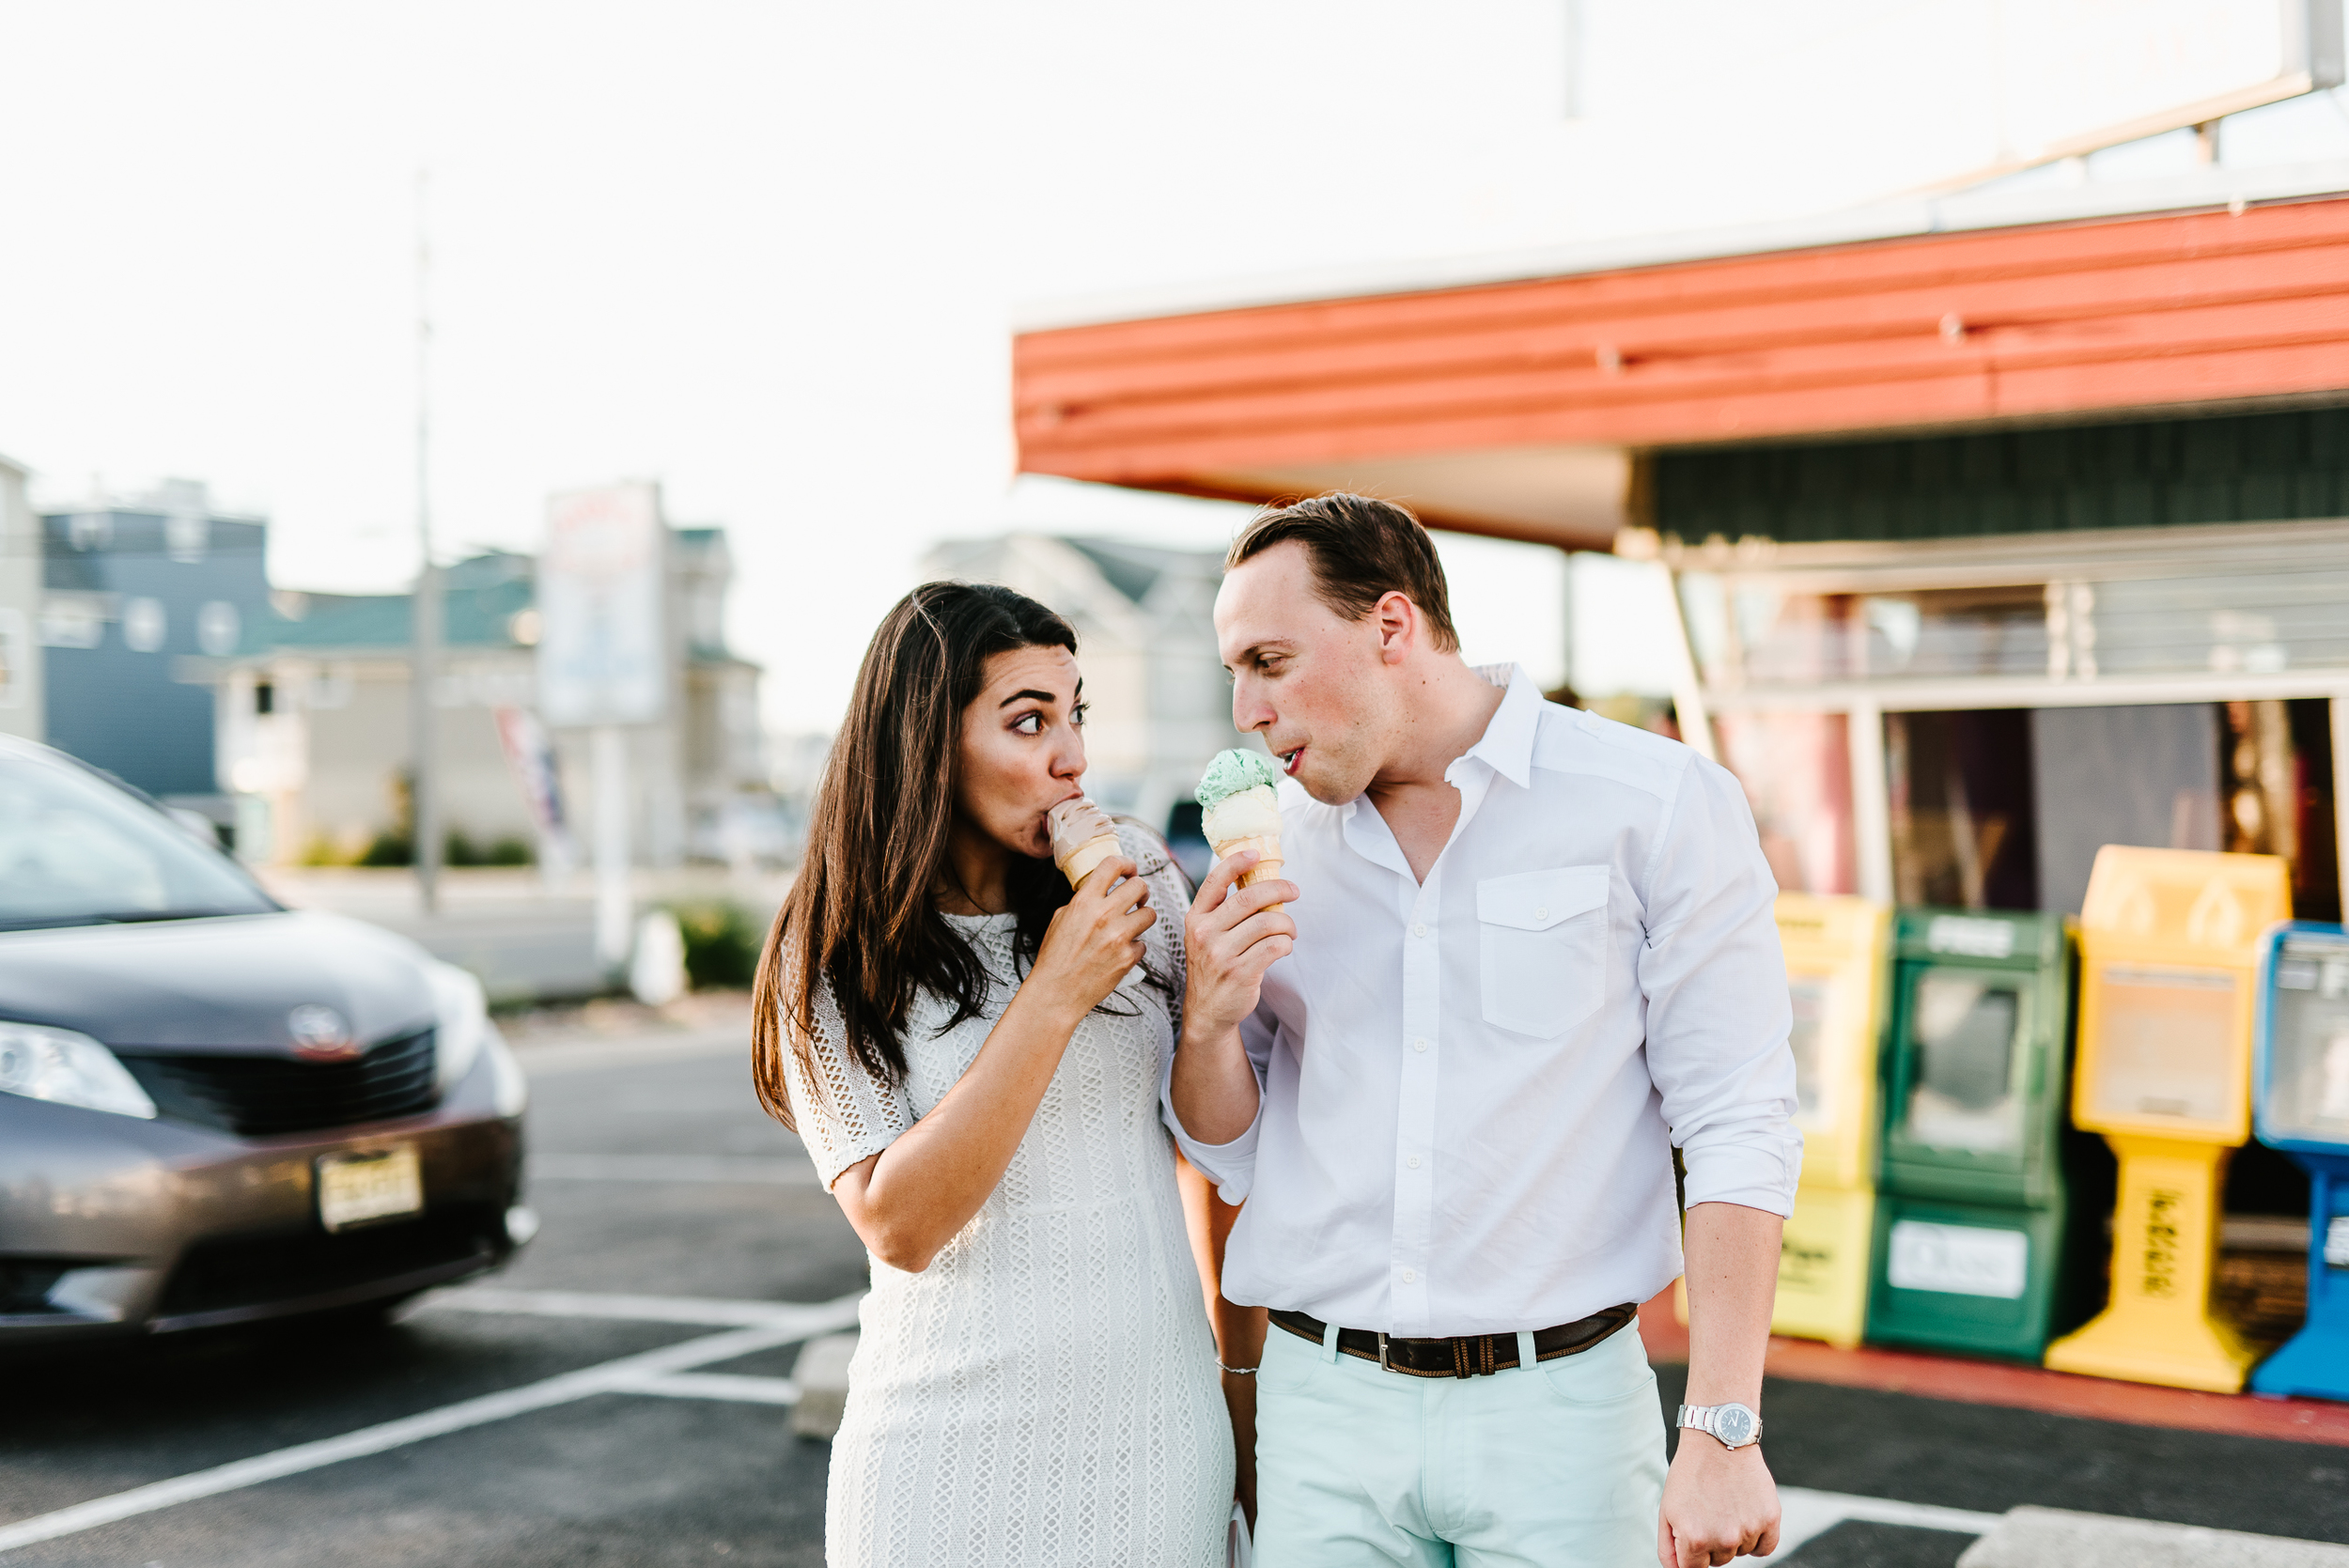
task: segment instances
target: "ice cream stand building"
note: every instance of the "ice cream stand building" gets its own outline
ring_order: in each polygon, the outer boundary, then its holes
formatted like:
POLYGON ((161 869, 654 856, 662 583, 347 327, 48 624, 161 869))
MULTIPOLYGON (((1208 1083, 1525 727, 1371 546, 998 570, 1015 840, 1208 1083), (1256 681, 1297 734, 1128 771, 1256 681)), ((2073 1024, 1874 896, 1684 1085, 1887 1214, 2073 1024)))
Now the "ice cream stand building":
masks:
MULTIPOLYGON (((2335 761, 2349 746, 2349 168, 2210 169, 2169 181, 1940 196, 1781 226, 1050 308, 1014 343, 1014 411, 1023 471, 1170 491, 1268 502, 1344 487, 1408 503, 1431 525, 1641 560, 1659 581, 1657 632, 1685 653, 1674 700, 1681 735, 1740 776, 1782 891, 1901 907, 2042 916, 2014 937, 2043 972, 2062 963, 2052 928, 2081 912, 2104 846, 2276 857, 2281 899, 2302 920, 2340 918, 2344 815, 2335 761)), ((2281 1158, 2248 1150, 2233 1165, 2254 1208, 2301 1203, 2281 1158)), ((2064 1052, 2049 1046, 2030 1060, 2061 1077, 2064 1052)), ((2018 1164, 2014 1205, 2040 1203, 2018 1164)))

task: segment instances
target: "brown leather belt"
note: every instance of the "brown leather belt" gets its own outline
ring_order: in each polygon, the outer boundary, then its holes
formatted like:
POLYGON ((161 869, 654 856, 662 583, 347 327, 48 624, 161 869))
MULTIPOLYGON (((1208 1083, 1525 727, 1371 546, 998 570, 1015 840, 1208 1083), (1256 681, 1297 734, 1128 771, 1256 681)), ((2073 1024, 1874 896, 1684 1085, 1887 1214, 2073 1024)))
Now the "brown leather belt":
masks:
MULTIPOLYGON (((1392 1338, 1379 1331, 1340 1328, 1336 1347, 1341 1353, 1375 1362, 1387 1371, 1411 1376, 1468 1378, 1518 1365, 1517 1337, 1515 1333, 1469 1335, 1445 1338, 1392 1338)), ((1583 1319, 1534 1331, 1535 1360, 1544 1361, 1587 1351, 1636 1319, 1638 1307, 1628 1303, 1605 1309, 1583 1319)), ((1321 1344, 1328 1327, 1324 1323, 1303 1312, 1274 1309, 1268 1315, 1271 1323, 1298 1336, 1321 1344)))

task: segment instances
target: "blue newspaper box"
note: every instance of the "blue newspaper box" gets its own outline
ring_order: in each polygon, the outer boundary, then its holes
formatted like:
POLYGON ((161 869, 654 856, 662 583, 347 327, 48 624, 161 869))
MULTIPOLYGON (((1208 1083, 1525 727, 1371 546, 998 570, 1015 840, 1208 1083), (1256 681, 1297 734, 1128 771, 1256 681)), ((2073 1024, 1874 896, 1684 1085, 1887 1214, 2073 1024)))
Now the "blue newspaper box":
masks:
POLYGON ((2262 955, 2253 1065, 2254 1129, 2261 1141, 2287 1154, 2311 1174, 2310 1267, 2307 1322, 2297 1335, 2253 1372, 2249 1384, 2259 1393, 2349 1400, 2349 935, 2340 926, 2294 922, 2269 931, 2262 955))

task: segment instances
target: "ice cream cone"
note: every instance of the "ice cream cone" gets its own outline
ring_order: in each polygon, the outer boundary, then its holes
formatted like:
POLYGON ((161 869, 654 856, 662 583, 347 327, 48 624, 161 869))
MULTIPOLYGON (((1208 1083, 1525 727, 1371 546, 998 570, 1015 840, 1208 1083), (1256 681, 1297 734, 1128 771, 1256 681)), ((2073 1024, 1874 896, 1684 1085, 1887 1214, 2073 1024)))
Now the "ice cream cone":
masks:
POLYGON ((1081 886, 1085 878, 1105 861, 1121 853, 1122 847, 1114 833, 1094 837, 1072 850, 1056 863, 1073 887, 1081 886))
MULTIPOLYGON (((1251 850, 1260 856, 1258 862, 1237 879, 1237 886, 1245 888, 1280 876, 1283 864, 1279 835, 1261 835, 1241 838, 1212 845, 1211 848, 1219 860, 1251 850)), ((1268 910, 1278 910, 1284 908, 1284 902, 1267 906, 1268 910)))
POLYGON ((1054 862, 1075 888, 1104 862, 1124 852, 1110 817, 1089 800, 1078 798, 1061 803, 1046 815, 1054 862))

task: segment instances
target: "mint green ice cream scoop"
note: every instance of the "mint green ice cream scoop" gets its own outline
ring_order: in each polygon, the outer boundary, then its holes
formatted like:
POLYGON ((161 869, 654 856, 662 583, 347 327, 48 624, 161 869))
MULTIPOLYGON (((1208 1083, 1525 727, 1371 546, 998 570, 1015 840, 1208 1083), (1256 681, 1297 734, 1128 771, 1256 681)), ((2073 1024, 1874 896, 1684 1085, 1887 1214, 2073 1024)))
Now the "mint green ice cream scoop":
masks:
POLYGON ((1220 752, 1208 766, 1195 792, 1195 798, 1202 807, 1212 807, 1232 795, 1252 787, 1275 785, 1279 776, 1270 759, 1261 752, 1232 749, 1220 752))

